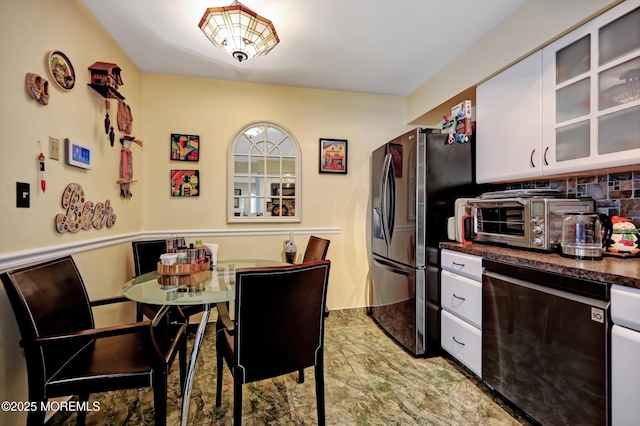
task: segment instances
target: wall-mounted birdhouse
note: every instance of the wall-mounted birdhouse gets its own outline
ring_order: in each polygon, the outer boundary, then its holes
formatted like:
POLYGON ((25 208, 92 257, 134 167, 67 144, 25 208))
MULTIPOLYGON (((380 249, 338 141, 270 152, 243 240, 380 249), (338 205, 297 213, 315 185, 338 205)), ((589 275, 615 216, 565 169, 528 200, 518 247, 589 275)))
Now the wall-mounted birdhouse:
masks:
POLYGON ((90 83, 88 85, 106 98, 113 98, 123 100, 125 99, 117 90, 120 86, 124 84, 120 75, 121 69, 115 63, 97 62, 88 68, 91 73, 90 83))

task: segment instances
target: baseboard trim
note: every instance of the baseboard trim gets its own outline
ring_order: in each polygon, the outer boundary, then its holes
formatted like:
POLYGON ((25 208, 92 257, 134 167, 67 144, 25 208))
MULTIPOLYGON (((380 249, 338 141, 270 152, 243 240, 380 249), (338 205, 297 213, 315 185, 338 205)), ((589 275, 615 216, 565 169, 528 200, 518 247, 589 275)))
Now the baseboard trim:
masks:
POLYGON ((125 234, 45 247, 0 254, 0 270, 6 270, 78 253, 143 239, 156 239, 167 238, 173 235, 177 235, 188 238, 203 237, 247 237, 281 235, 287 235, 292 230, 294 234, 309 235, 341 234, 341 228, 305 228, 287 229, 281 228, 275 229, 267 228, 245 229, 195 230, 149 231, 125 234))

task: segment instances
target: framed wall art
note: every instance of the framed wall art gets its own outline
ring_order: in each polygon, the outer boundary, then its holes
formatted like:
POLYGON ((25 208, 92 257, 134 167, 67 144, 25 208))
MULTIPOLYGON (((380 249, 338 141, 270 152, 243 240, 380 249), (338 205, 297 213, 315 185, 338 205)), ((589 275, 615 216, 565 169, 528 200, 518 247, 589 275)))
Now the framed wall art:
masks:
POLYGON ((234 189, 234 208, 239 208, 239 203, 240 199, 236 197, 238 196, 241 196, 241 189, 234 189))
POLYGON ((395 178, 401 178, 403 172, 402 168, 403 160, 403 149, 402 145, 398 144, 389 143, 388 148, 390 155, 391 153, 394 168, 395 178))
POLYGON ((320 150, 319 155, 319 173, 328 173, 347 174, 347 140, 337 139, 327 139, 321 138, 319 141, 319 146, 320 150))
POLYGON ((199 135, 171 134, 171 160, 186 161, 199 161, 199 135))
POLYGON ((192 196, 200 196, 199 175, 199 170, 170 170, 171 182, 171 196, 187 197, 192 196))

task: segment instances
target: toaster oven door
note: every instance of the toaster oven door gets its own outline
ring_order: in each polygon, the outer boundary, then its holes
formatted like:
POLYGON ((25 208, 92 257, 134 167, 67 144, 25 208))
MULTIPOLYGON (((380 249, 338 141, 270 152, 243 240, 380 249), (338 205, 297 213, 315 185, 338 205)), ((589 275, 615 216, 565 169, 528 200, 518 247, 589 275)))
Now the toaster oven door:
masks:
POLYGON ((476 219, 475 221, 477 240, 498 243, 502 243, 515 246, 526 247, 530 247, 530 237, 531 222, 530 212, 528 206, 520 204, 516 202, 494 202, 490 203, 474 203, 476 219))

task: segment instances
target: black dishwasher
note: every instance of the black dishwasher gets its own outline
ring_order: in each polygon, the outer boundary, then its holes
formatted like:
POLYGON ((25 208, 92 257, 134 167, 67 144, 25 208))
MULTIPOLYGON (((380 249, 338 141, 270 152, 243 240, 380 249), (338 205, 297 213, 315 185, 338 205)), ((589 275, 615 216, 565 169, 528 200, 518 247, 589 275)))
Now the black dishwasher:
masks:
POLYGON ((610 340, 609 289, 607 284, 493 261, 485 260, 482 291, 483 307, 482 336, 482 378, 487 384, 542 425, 609 425, 608 367, 610 340))

